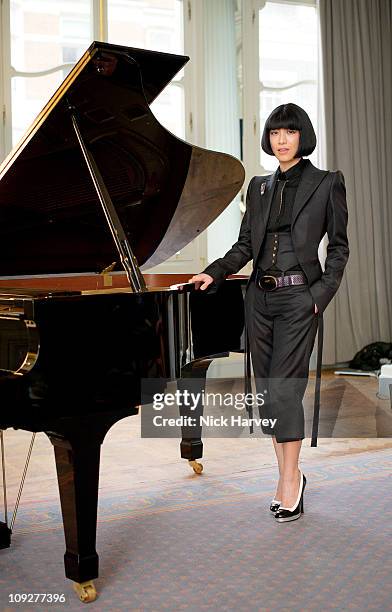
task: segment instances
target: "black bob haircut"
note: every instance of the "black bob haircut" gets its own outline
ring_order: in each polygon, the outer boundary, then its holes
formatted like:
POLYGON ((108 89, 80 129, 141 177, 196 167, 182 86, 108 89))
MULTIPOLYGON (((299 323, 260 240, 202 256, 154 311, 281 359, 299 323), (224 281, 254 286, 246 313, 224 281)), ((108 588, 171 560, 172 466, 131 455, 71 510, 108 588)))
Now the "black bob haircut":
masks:
POLYGON ((282 128, 291 129, 300 131, 299 147, 296 153, 296 157, 308 156, 314 151, 317 141, 313 126, 306 111, 299 106, 293 103, 287 103, 279 106, 273 110, 267 119, 264 128, 261 141, 261 146, 264 152, 272 156, 274 155, 270 143, 270 130, 282 128))

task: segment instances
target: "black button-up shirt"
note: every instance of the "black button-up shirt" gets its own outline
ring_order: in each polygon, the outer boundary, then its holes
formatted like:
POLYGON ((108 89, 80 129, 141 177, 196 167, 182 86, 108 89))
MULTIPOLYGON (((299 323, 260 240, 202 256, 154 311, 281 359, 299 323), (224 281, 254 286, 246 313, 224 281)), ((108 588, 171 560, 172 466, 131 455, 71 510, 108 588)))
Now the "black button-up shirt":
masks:
POLYGON ((302 174, 304 167, 309 163, 308 159, 300 158, 302 159, 284 173, 279 167, 276 184, 271 206, 270 213, 267 225, 267 232, 290 232, 291 226, 292 211, 296 193, 302 174))

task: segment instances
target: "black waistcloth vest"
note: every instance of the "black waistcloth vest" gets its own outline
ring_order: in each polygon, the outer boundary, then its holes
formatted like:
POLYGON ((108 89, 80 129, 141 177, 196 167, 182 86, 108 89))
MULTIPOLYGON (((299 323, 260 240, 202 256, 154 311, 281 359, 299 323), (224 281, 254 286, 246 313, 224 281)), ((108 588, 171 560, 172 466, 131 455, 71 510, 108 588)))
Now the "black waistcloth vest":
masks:
POLYGON ((266 232, 261 249, 257 265, 261 270, 275 272, 276 273, 302 269, 295 253, 290 232, 266 232))

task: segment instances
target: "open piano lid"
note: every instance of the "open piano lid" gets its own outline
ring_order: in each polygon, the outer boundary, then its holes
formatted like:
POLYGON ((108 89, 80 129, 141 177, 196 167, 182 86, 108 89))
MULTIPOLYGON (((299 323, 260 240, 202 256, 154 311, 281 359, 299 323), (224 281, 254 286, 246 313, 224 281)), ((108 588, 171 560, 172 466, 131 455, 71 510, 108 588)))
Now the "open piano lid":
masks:
POLYGON ((84 140, 98 167, 137 261, 145 269, 165 261, 201 233, 230 203, 243 184, 244 172, 242 164, 232 156, 195 147, 174 136, 159 123, 148 106, 189 59, 183 56, 94 42, 69 74, 17 146, 0 167, 0 276, 98 272, 115 261, 120 270, 119 257, 72 125, 71 110, 75 113, 84 140))

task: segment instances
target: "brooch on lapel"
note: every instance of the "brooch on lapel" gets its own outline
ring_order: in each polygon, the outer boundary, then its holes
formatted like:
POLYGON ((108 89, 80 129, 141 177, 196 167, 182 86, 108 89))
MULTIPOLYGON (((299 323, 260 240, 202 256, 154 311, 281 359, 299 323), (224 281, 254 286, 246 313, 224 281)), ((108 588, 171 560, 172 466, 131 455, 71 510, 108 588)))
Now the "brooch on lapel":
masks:
POLYGON ((263 195, 265 191, 266 186, 266 182, 265 181, 261 183, 260 188, 260 194, 263 195))

